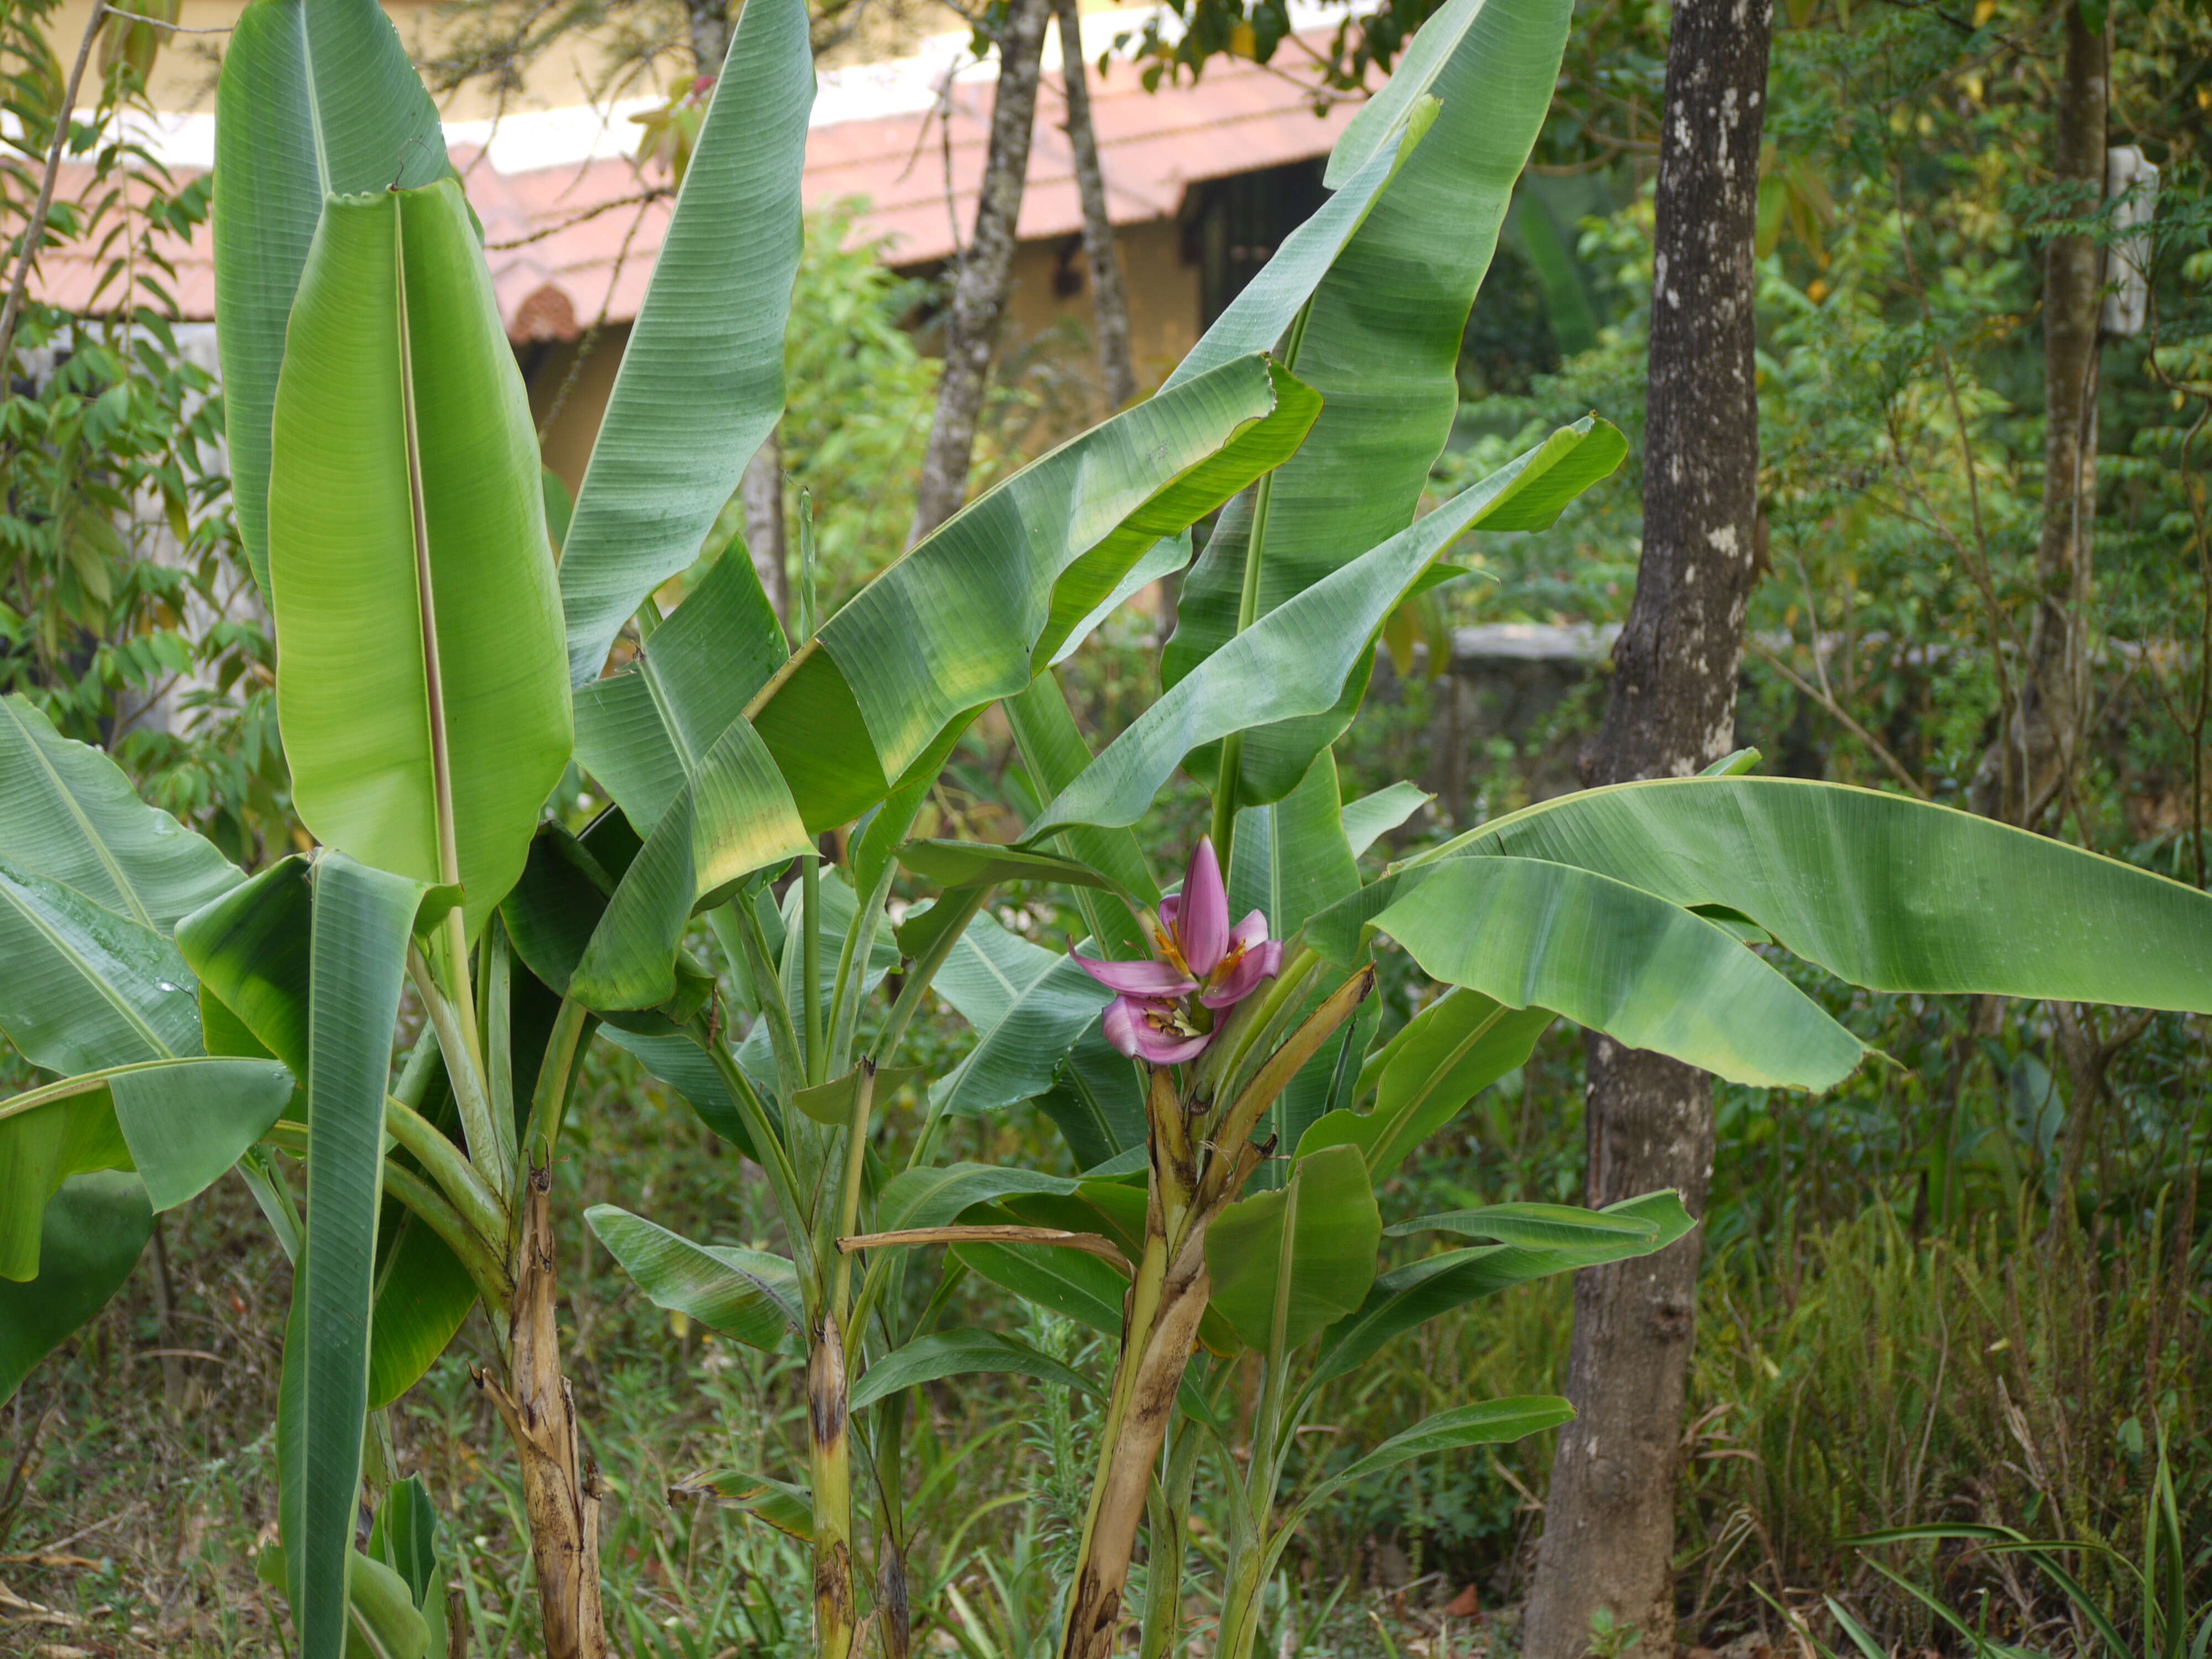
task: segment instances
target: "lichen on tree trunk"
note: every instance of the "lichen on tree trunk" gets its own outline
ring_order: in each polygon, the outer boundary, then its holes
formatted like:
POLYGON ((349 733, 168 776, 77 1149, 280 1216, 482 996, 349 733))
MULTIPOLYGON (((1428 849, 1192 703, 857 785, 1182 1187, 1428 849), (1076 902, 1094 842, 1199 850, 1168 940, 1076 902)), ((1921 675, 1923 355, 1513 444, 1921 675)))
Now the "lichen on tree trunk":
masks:
MULTIPOLYGON (((2093 536, 2097 467, 2101 253, 2090 234, 2052 236, 2045 247, 2043 302, 2046 414, 2042 525, 2037 550, 2034 609, 2016 708, 1978 768, 1970 798, 1977 811, 2033 828, 2067 792, 2089 717, 2088 629, 2094 572, 2093 536)), ((2078 4, 2063 6, 2063 61, 2054 116, 2052 174, 2072 195, 2062 211, 2084 220, 2096 213, 2106 184, 2110 51, 2105 29, 2089 27, 2078 4)))
POLYGON ((1068 137, 1083 216, 1083 239, 1090 271, 1095 326, 1105 399, 1110 413, 1129 405, 1137 397, 1127 296, 1119 260, 1090 100, 1087 70, 1083 57, 1078 0, 1053 0, 1054 15, 1060 36, 1068 137))
MULTIPOLYGON (((1692 774, 1733 748, 1736 681, 1759 532, 1753 240, 1771 25, 1767 0, 1684 0, 1672 17, 1658 182, 1644 489, 1644 538, 1634 601, 1617 647, 1605 726, 1583 764, 1589 784, 1692 774)), ((1562 1431, 1522 1644, 1528 1659, 1578 1659, 1592 1646, 1593 1617, 1603 1612, 1619 1632, 1634 1629, 1633 1659, 1668 1659, 1674 1650, 1673 1522, 1700 1237, 1694 1232, 1660 1255, 1578 1273, 1568 1393, 1578 1416, 1562 1431)), ((1593 1205, 1674 1187, 1694 1215, 1703 1207, 1714 1142, 1710 1078, 1668 1058, 1593 1038, 1589 1046, 1587 1197, 1593 1205)))
POLYGON ((1000 64, 990 137, 971 242, 958 261, 949 316, 939 401, 922 465, 909 543, 917 542, 951 516, 963 501, 977 428, 1008 294, 1034 123, 1048 0, 1012 0, 999 40, 1000 64))

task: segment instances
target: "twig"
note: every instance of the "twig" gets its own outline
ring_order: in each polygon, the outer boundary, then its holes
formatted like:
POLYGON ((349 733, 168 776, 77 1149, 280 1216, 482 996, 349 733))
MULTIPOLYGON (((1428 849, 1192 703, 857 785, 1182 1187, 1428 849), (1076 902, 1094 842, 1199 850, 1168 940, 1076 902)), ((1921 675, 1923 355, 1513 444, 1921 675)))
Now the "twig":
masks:
POLYGON ((15 1459, 4 1489, 0 1489, 0 1545, 3 1545, 13 1530, 29 1481, 42 1460, 42 1447, 47 1431, 64 1417, 59 1405, 50 1405, 33 1424, 15 1459))
POLYGON ((189 27, 175 22, 130 11, 112 5, 107 8, 107 15, 133 21, 145 23, 175 33, 191 34, 221 34, 233 32, 236 25, 189 27))
POLYGON ((13 337, 27 287, 31 268, 42 244, 60 166, 70 137, 78 91, 97 33, 108 9, 106 0, 95 0, 56 116, 56 132, 50 149, 37 200, 26 230, 9 293, 0 313, 0 366, 7 363, 12 350, 13 337))
POLYGON ((1926 802, 1931 799, 1928 791, 1907 770, 1891 750, 1850 716, 1826 690, 1806 681, 1761 641, 1753 638, 1747 641, 1752 649, 1804 695, 1809 697, 1867 746, 1899 782, 1918 799, 1926 802))
POLYGON ((669 186, 650 186, 642 191, 626 196, 619 197, 581 210, 561 222, 518 238, 484 243, 485 252, 509 251, 534 244, 580 226, 604 214, 627 207, 647 205, 674 194, 669 186))

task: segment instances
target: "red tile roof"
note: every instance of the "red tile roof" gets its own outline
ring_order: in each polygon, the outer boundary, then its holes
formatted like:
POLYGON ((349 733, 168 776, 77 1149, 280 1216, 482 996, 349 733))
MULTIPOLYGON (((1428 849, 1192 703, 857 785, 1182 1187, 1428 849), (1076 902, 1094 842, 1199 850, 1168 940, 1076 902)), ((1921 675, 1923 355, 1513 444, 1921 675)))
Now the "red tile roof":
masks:
MULTIPOLYGON (((456 147, 453 157, 483 222, 501 313, 516 341, 573 337, 595 319, 624 322, 636 316, 667 222, 671 198, 624 158, 500 173, 477 150, 456 147)), ((1176 216, 1193 184, 1325 155, 1352 115, 1349 104, 1316 116, 1308 87, 1277 70, 1243 62, 1212 67, 1199 84, 1144 92, 1135 68, 1120 62, 1091 90, 1112 220, 1121 226, 1176 216)), ((946 258, 969 233, 987 148, 994 88, 989 82, 955 81, 943 124, 933 112, 840 121, 811 130, 803 189, 809 209, 856 197, 871 204, 854 223, 856 239, 883 241, 885 258, 902 266, 946 258)), ((1081 228, 1059 74, 1045 76, 1019 225, 1022 240, 1060 238, 1081 228)), ((40 296, 76 311, 100 307, 95 261, 62 248, 41 260, 40 296)), ((215 295, 205 228, 187 247, 172 249, 179 313, 190 319, 212 317, 215 295)))

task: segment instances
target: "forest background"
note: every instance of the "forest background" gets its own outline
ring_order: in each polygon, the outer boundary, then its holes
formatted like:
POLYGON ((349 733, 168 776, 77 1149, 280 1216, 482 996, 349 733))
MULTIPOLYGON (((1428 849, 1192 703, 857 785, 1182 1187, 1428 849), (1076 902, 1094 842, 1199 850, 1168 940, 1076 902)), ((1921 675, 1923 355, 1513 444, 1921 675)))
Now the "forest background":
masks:
MULTIPOLYGON (((1682 1644, 1754 1655, 1837 1596, 1885 1646, 1958 1650, 1966 1641, 1906 1584, 1990 1636, 2055 1652, 2087 1645, 2077 1614, 2026 1562, 1951 1546, 1846 1547, 1872 1529, 1966 1520, 2103 1542, 2137 1560, 2160 1448, 2174 1480, 2191 1605, 2212 1598, 2205 1033, 2194 1018, 1853 994, 1806 975, 1804 985, 1893 1060, 1819 1100, 1722 1086, 1674 1559, 1682 1644)), ((1760 543, 1737 726, 1769 769, 1970 804, 2033 625, 2045 447, 2042 249, 2056 234, 2111 234, 2104 208, 2051 179, 2063 8, 1819 2, 1777 13, 1758 221, 1760 543)), ((0 690, 23 691, 69 735, 109 745, 147 793, 252 865, 295 845, 264 624, 252 610, 221 465, 216 388, 175 336, 155 229, 196 222, 210 198, 96 123, 71 137, 91 181, 51 206, 52 234, 104 249, 104 317, 78 323, 10 299, 0 447, 0 690)), ((1452 627, 1483 623, 1620 623, 1636 581, 1656 157, 1669 13, 1629 0, 1579 5, 1554 109, 1462 355, 1466 414, 1436 478, 1440 495, 1595 407, 1631 434, 1632 463, 1544 533, 1480 540, 1480 578, 1431 594, 1390 630, 1393 663, 1337 752, 1350 794, 1455 768, 1468 787, 1400 832, 1400 851, 1569 786, 1603 714, 1605 679, 1593 672, 1536 725, 1454 757, 1437 709, 1452 627)), ((226 1184, 163 1225, 135 1281, 100 1322, 31 1376, 0 1420, 0 1616, 33 1602, 53 1617, 0 1626, 0 1650, 261 1654, 283 1639, 252 1557, 275 1534, 270 1419, 288 1273, 274 1270, 243 1188, 226 1184)), ((2092 581, 2078 593, 2094 671, 2080 750, 2042 829, 2203 886, 2212 688, 2212 15, 2175 3, 2112 6, 2110 133, 2162 167, 2146 330, 2103 348, 2092 581)), ((797 1366, 713 1340, 637 1296, 581 1225, 586 1204, 641 1191, 688 1234, 753 1243, 767 1211, 730 1212, 698 1161, 737 1159, 643 1073, 602 1054, 579 1101, 558 1210, 575 1235, 571 1371, 611 1501, 606 1565, 623 1650, 691 1658, 804 1646, 805 1561, 787 1540, 672 1487, 706 1462, 771 1463, 802 1407, 797 1366), (763 1443, 728 1461, 714 1425, 735 1420, 763 1443)), ((1513 1652, 1552 1463, 1553 1437, 1415 1464, 1331 1501, 1274 1589, 1283 1655, 1513 1652)), ((830 604, 903 545, 938 386, 921 293, 843 240, 835 216, 811 227, 791 329, 787 507, 810 502, 830 604), (872 420, 832 424, 863 385, 872 420)), ((969 1659, 1025 1659, 1041 1640, 1079 1514, 1085 1410, 1062 1394, 981 1378, 934 1390, 916 1636, 969 1659)), ((1573 1311, 1564 1279, 1477 1305, 1336 1385, 1306 1470, 1443 1405, 1561 1386, 1573 1311)), ((490 1412, 450 1357, 394 1413, 397 1448, 450 1514, 475 1651, 528 1652, 537 1626, 507 1473, 483 1461, 490 1412)), ((1400 1176, 1424 1209, 1582 1194, 1583 1049, 1562 1033, 1400 1176)), ((0 195, 13 249, 33 216, 71 52, 36 3, 0 15, 8 125, 0 195)), ((985 410, 981 472, 1017 464, 1090 388, 1084 341, 1006 342, 985 410)), ((1133 607, 1075 659, 1079 711, 1094 740, 1116 732, 1156 685, 1159 615, 1133 607)), ((963 835, 1024 815, 1005 731, 986 720, 957 754, 932 810, 963 835)), ((626 31, 641 53, 681 46, 688 12, 642 3, 565 13, 567 26, 626 31)), ((1378 80, 1419 8, 1350 31, 1328 78, 1378 80)), ((155 41, 124 30, 102 50, 106 97, 128 101, 131 56, 155 41)), ((1199 829, 1196 791, 1147 826, 1165 860, 1199 829)), ((1053 1143, 1020 1109, 959 1133, 1053 1143)), ((1031 1340, 1067 1357, 1092 1338, 1041 1315, 1031 1340)), ((2102 1595, 2122 1583, 2112 1559, 2082 1552, 2075 1569, 2102 1595)), ((1593 1631, 1607 1659, 1644 1632, 1593 1631)))

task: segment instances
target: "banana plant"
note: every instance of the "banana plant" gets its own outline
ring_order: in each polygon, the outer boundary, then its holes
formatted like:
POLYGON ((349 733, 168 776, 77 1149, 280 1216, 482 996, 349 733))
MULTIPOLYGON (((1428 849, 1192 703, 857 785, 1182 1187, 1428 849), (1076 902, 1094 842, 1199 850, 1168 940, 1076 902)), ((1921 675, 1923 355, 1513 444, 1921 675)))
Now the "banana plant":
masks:
MULTIPOLYGON (((1422 518, 1421 491, 1453 418, 1455 342, 1555 78, 1570 9, 1561 0, 1451 0, 1338 146, 1329 202, 1284 246, 1160 392, 1015 473, 885 570, 793 648, 735 549, 665 617, 655 593, 697 560, 743 465, 777 418, 811 68, 799 0, 749 3, 716 87, 557 562, 545 525, 526 399, 429 101, 373 0, 255 0, 232 42, 217 108, 224 198, 216 253, 244 533, 276 621, 279 712, 300 813, 320 848, 249 876, 134 799, 118 772, 18 710, 0 733, 0 926, 21 969, 0 987, 0 1029, 53 1080, 0 1107, 0 1268, 15 1285, 0 1364, 25 1366, 105 1299, 152 1223, 235 1164, 295 1267, 277 1432, 285 1583, 306 1659, 335 1659, 364 1628, 389 1652, 427 1649, 435 1556, 398 1551, 420 1494, 384 1497, 384 1552, 354 1547, 370 1414, 418 1377, 482 1300, 501 1339, 478 1368, 520 1467, 549 1655, 602 1655, 595 1486, 558 1351, 550 1167, 582 1054, 595 1037, 629 1049, 768 1170, 790 1255, 696 1245, 615 1208, 589 1219, 648 1293, 746 1341, 804 1347, 811 1417, 804 1483, 728 1471, 706 1483, 812 1546, 817 1646, 846 1659, 870 1609, 892 1659, 908 1644, 900 1443, 906 1391, 929 1378, 990 1368, 1068 1384, 1066 1367, 995 1332, 938 1329, 953 1280, 971 1273, 1092 1325, 1116 1343, 1097 1472, 1060 1645, 1085 1659, 1111 1649, 1139 1531, 1169 1565, 1197 1455, 1224 1441, 1220 1382, 1248 1347, 1267 1377, 1243 1471, 1224 1639, 1255 1639, 1259 1593, 1304 1509, 1275 1514, 1286 1448, 1316 1389, 1410 1324, 1519 1279, 1658 1247, 1688 1224, 1663 1194, 1607 1216, 1492 1211, 1407 1223, 1492 1241, 1382 1273, 1374 1186, 1559 1018, 1753 1085, 1826 1088, 1860 1061, 1861 1046, 1746 943, 1789 950, 1859 985, 2212 1008, 2205 899, 2185 888, 1958 814, 1863 792, 1733 775, 1628 787, 1544 803, 1362 884, 1356 858, 1410 793, 1342 807, 1328 747, 1359 701, 1379 629, 1467 532, 1540 528, 1623 457, 1613 428, 1585 419, 1422 518), (1218 512, 1154 707, 1094 757, 1051 672, 1126 597, 1188 558, 1190 527, 1218 512), (1000 705, 1041 804, 1013 848, 912 840, 921 801, 965 730, 1000 705), (969 1059, 927 1086, 930 1116, 903 1170, 884 1167, 877 1115, 915 1009, 933 989, 977 1030, 969 1059), (948 1118, 1039 1097, 1079 1152, 1079 1176, 931 1162, 948 1118), (1179 766, 1212 782, 1212 846, 1164 894, 1128 833, 1179 766), (1066 957, 1001 927, 988 900, 1008 880, 1063 886, 1089 937, 1066 957), (1378 940, 1413 959, 1437 992, 1407 1031, 1376 1045, 1369 993, 1378 940), (579 835, 544 818, 545 799, 574 763, 617 803, 579 835), (941 894, 892 929, 887 902, 901 867, 941 894), (427 1030, 394 1072, 394 1030, 409 985, 427 1030), (874 1583, 863 1573, 855 1492, 876 1493, 874 1583), (908 1279, 939 1244, 946 1269, 927 1294, 908 1279)), ((1557 1421, 1556 1401, 1474 1403, 1385 1442, 1358 1468, 1557 1421)), ((1154 1571, 1143 1643, 1164 1652, 1179 1611, 1172 1571, 1154 1571)))
MULTIPOLYGON (((127 1272, 152 1219, 236 1164, 295 1267, 278 1430, 283 1577, 305 1655, 335 1656, 367 1620, 394 1652, 416 1649, 384 1575, 353 1546, 369 1414, 419 1377, 480 1299, 502 1338, 477 1373, 507 1425, 521 1473, 549 1654, 602 1654, 594 1482, 559 1358, 550 1168, 581 1054, 592 1037, 722 1052, 707 981, 678 948, 694 912, 712 913, 758 1008, 775 1124, 749 1144, 835 1181, 842 1201, 805 1222, 826 1237, 848 1214, 881 1032, 855 1074, 854 1021, 876 977, 882 880, 863 870, 836 1004, 817 969, 840 882, 814 867, 811 835, 902 787, 908 817, 945 752, 978 712, 1073 643, 1202 518, 1295 450, 1319 403, 1262 353, 1249 352, 1061 449, 984 497, 792 653, 739 553, 660 630, 653 591, 695 561, 744 460, 776 417, 812 64, 798 0, 760 0, 738 28, 556 568, 524 396, 465 202, 392 28, 370 0, 257 0, 228 54, 217 115, 227 209, 216 252, 246 538, 276 622, 279 712, 300 816, 320 847, 247 878, 16 704, 7 750, 4 924, 27 968, 0 995, 0 1029, 53 1080, 0 1109, 0 1239, 26 1317, 9 1322, 9 1382, 96 1310, 127 1272), (549 793, 576 757, 611 782, 622 806, 574 838, 539 824, 549 793), (807 866, 775 963, 750 933, 765 881, 798 857, 807 866), (425 1015, 424 1034, 393 1073, 392 1041, 405 985, 425 1015), (600 678, 610 646, 632 616, 645 647, 627 672, 600 678), (834 1129, 811 1127, 823 1087, 843 1090, 834 1129), (672 404, 696 410, 672 444, 663 416, 672 404), (887 711, 927 727, 876 738, 887 711), (304 1219, 286 1165, 305 1168, 304 1219), (785 966, 810 994, 779 994, 785 966)), ((810 1257, 803 1313, 824 1407, 811 1529, 830 1559, 849 1535, 837 1341, 849 1280, 810 1257)), ((823 1640, 838 1641, 838 1577, 827 1572, 823 1640)), ((907 824, 882 815, 886 852, 907 824)))

